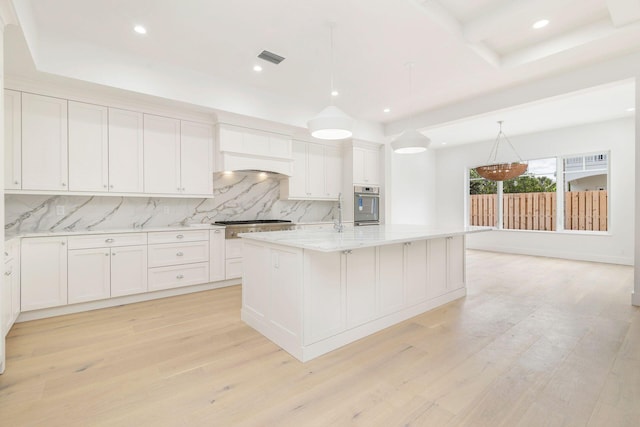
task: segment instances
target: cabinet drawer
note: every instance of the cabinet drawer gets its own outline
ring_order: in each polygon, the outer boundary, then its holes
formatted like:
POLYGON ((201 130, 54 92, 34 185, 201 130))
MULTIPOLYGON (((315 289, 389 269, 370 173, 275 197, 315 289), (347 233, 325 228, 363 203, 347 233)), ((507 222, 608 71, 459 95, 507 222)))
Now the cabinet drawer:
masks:
POLYGON ((225 249, 226 259, 238 258, 243 256, 243 244, 242 239, 238 238, 239 239, 226 239, 225 244, 225 249))
POLYGON ((86 249, 104 247, 115 247, 126 246, 143 245, 147 244, 147 233, 124 233, 122 234, 107 234, 91 235, 73 236, 68 238, 68 245, 69 249, 86 249))
POLYGON ((208 241, 209 237, 209 229, 204 229, 200 230, 177 231, 157 232, 148 232, 148 244, 169 243, 173 243, 197 241, 208 241))
POLYGON ((150 268, 148 272, 148 287, 149 291, 160 290, 193 285, 197 284, 208 283, 209 271, 208 262, 184 265, 176 266, 150 268))
POLYGON ((206 242, 193 242, 173 244, 163 244, 149 245, 148 252, 148 267, 158 267, 191 263, 204 262, 208 262, 209 256, 209 244, 207 240, 206 242))
POLYGON ((226 272, 225 277, 227 279, 242 278, 242 266, 243 262, 242 258, 236 258, 232 259, 226 259, 225 272, 226 272))

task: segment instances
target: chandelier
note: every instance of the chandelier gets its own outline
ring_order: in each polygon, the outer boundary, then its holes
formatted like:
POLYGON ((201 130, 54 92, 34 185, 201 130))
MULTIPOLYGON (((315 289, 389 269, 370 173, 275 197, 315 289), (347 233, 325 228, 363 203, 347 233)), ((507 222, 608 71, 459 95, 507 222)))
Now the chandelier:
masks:
POLYGON ((498 121, 499 127, 499 132, 497 136, 493 147, 490 153, 487 165, 481 166, 475 168, 476 172, 482 177, 488 180, 497 181, 502 181, 514 178, 524 174, 527 170, 528 164, 522 160, 506 135, 502 130, 502 125, 503 121, 498 121), (497 159, 499 147, 503 139, 515 154, 518 159, 518 162, 498 162, 497 159))

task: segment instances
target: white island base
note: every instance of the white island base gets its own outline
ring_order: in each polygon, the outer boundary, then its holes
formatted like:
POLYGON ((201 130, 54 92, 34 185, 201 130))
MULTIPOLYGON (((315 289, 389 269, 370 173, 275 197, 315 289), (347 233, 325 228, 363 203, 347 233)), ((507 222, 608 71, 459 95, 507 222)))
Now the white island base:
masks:
MULTIPOLYGON (((310 249, 311 244, 296 244, 292 234, 286 235, 281 233, 297 233, 289 231, 251 235, 244 235, 244 265, 242 307, 241 318, 248 324, 299 360, 305 362, 388 327, 461 297, 465 295, 465 231, 443 237, 441 233, 434 233, 432 238, 422 235, 422 239, 402 242, 390 238, 376 246, 371 239, 364 243, 342 238, 337 248, 325 246, 321 249, 310 249), (278 239, 278 234, 287 238, 278 239), (360 249, 345 249, 356 246, 360 249)), ((309 232, 305 232, 306 243, 311 241, 309 232)), ((322 239, 318 232, 316 243, 322 239)))

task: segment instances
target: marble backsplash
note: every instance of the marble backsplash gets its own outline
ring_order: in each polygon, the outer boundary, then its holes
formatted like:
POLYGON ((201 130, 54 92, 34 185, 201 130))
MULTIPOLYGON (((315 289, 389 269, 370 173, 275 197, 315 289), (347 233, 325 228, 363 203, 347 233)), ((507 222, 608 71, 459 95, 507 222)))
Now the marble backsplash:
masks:
POLYGON ((279 199, 280 183, 281 176, 262 173, 236 172, 229 175, 220 175, 214 179, 214 199, 194 198, 130 197, 111 196, 5 195, 5 232, 10 234, 36 232, 105 230, 124 228, 161 227, 229 220, 280 219, 290 220, 296 223, 331 222, 337 217, 337 203, 318 201, 288 201, 279 199))

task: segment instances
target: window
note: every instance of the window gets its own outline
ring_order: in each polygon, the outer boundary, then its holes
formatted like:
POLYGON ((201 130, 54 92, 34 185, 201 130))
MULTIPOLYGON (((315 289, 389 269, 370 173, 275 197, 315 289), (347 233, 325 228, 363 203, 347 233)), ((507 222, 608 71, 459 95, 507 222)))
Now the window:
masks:
POLYGON ((470 169, 469 182, 469 224, 481 226, 497 226, 498 211, 497 206, 497 183, 494 181, 490 181, 480 177, 474 169, 470 169))
POLYGON ((608 191, 609 153, 603 153, 572 155, 561 158, 536 159, 528 161, 528 169, 526 173, 514 179, 501 182, 488 181, 481 177, 471 168, 469 175, 469 225, 495 226, 500 229, 550 231, 563 230, 608 231, 608 191))
POLYGON ((555 219, 557 202, 556 189, 556 158, 549 158, 528 161, 528 169, 526 173, 518 177, 503 182, 503 229, 534 230, 553 231, 557 228, 555 219))
POLYGON ((609 168, 608 153, 598 153, 596 154, 567 157, 563 159, 564 219, 564 230, 608 231, 608 174, 609 168))

